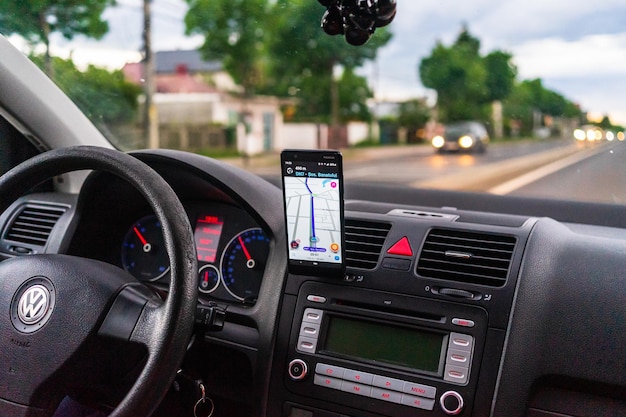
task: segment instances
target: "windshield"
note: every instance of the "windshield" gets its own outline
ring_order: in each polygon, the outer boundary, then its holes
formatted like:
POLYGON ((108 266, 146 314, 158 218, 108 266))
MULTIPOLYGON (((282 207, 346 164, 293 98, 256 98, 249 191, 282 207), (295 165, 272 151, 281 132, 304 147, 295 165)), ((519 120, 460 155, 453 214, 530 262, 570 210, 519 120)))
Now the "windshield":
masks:
POLYGON ((340 149, 344 153, 346 182, 380 182, 419 188, 447 189, 619 204, 626 202, 625 134, 626 114, 626 25, 626 5, 623 1, 565 2, 554 0, 515 2, 511 1, 315 0, 79 0, 71 2, 8 0, 0 4, 0 32, 25 53, 53 79, 116 147, 125 150, 144 148, 175 148, 217 157, 268 177, 279 176, 279 151, 288 148, 340 149), (463 135, 458 121, 477 123, 476 137, 449 140, 448 133, 463 135))

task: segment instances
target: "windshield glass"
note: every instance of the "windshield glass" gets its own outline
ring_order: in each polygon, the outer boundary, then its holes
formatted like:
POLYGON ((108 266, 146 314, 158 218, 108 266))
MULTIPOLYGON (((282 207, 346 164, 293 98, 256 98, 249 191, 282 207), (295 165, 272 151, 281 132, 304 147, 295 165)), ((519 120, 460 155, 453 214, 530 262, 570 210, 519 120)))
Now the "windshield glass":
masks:
POLYGON ((125 150, 144 148, 175 148, 216 157, 273 178, 279 174, 279 151, 288 148, 341 149, 345 157, 346 182, 379 182, 421 188, 436 188, 620 204, 626 202, 625 134, 626 116, 626 30, 624 1, 568 2, 553 0, 517 2, 509 1, 311 0, 79 0, 71 2, 7 0, 0 5, 0 32, 42 68, 70 97, 116 147, 125 150), (477 123, 478 132, 460 131, 459 121, 477 123))

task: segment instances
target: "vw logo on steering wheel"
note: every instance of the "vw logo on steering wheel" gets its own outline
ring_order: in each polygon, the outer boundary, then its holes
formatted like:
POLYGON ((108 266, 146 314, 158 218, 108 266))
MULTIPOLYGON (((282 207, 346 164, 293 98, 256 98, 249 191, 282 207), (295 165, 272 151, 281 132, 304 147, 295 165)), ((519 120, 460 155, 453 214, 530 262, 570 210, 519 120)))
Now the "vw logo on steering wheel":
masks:
POLYGON ((11 320, 15 328, 22 333, 32 333, 43 327, 51 317, 56 305, 56 293, 55 288, 51 281, 45 277, 41 276, 37 276, 25 281, 17 290, 14 295, 11 305, 11 320))
POLYGON ((50 302, 50 292, 42 285, 33 285, 24 292, 20 298, 19 301, 17 310, 19 319, 26 325, 33 325, 40 321, 48 310, 50 302))

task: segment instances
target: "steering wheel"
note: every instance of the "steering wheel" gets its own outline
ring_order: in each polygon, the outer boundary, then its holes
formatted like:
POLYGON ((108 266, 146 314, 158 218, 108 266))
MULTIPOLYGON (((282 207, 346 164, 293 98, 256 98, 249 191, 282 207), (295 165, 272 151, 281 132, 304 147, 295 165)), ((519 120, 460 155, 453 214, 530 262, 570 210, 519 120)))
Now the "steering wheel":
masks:
POLYGON ((106 372, 98 365, 105 362, 103 355, 114 361, 121 358, 124 352, 102 351, 103 341, 112 340, 122 346, 143 346, 143 366, 132 386, 110 415, 115 417, 148 416, 154 411, 169 388, 184 356, 192 332, 197 296, 195 279, 197 265, 192 231, 183 207, 173 190, 156 172, 135 158, 121 152, 103 148, 83 146, 53 150, 39 155, 19 165, 0 178, 0 214, 31 188, 51 177, 75 170, 99 170, 111 173, 127 181, 143 195, 161 223, 171 271, 168 296, 164 301, 120 268, 98 261, 65 255, 40 255, 18 256, 0 263, 0 416, 50 416, 63 395, 82 385, 91 384, 106 372))

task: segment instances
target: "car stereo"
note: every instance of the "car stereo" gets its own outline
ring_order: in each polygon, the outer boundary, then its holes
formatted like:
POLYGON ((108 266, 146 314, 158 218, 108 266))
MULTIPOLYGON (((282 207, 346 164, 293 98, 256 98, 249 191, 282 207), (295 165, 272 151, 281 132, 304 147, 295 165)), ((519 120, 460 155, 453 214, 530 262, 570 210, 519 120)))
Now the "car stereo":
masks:
POLYGON ((470 406, 474 396, 478 370, 487 328, 487 313, 483 308, 451 302, 445 302, 366 289, 349 288, 321 283, 308 282, 304 284, 299 292, 289 345, 288 367, 285 379, 286 388, 295 393, 383 414, 398 415, 457 415, 470 406))

